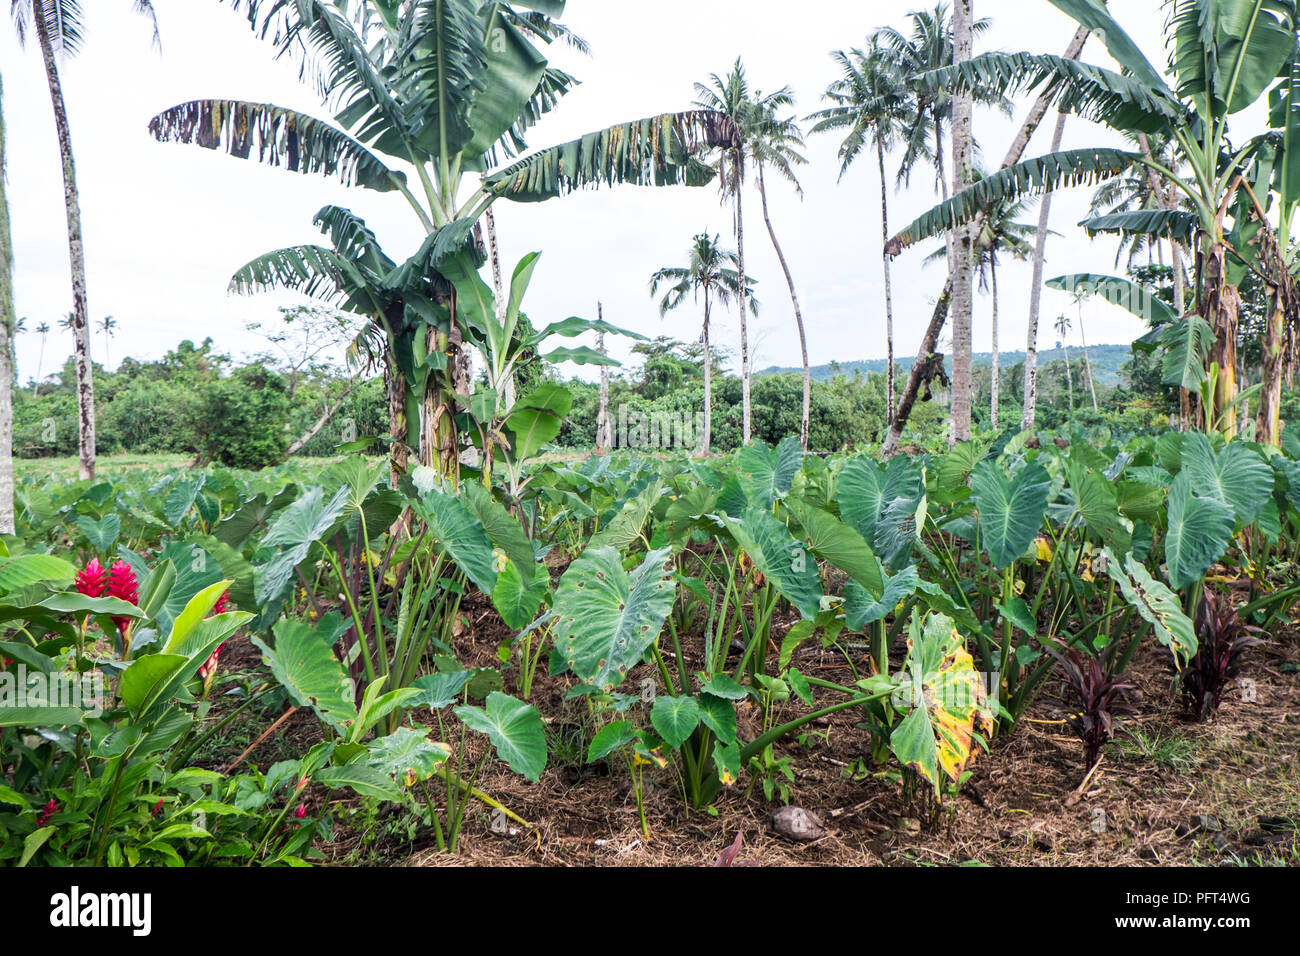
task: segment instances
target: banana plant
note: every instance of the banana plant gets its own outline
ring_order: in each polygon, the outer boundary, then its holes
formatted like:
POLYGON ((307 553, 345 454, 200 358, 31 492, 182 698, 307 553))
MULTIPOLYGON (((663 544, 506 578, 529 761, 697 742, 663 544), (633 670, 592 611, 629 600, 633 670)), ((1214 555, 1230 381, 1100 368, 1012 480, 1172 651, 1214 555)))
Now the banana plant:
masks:
MULTIPOLYGON (((405 289, 419 278, 432 283, 448 256, 479 247, 474 235, 479 220, 496 200, 537 203, 581 189, 620 184, 704 186, 714 174, 697 156, 701 151, 738 142, 736 126, 725 114, 703 111, 665 114, 606 128, 565 144, 523 156, 527 133, 578 81, 550 65, 536 45, 568 32, 554 19, 564 14, 565 0, 362 0, 354 3, 326 0, 227 0, 258 35, 274 44, 277 56, 297 56, 333 114, 332 122, 270 104, 211 99, 183 103, 154 116, 149 129, 158 140, 190 143, 299 173, 329 175, 346 185, 399 194, 410 207, 426 237, 417 253, 386 275, 385 289, 405 289)), ((458 474, 460 443, 455 414, 459 398, 470 393, 466 342, 475 335, 453 289, 434 288, 440 311, 390 295, 372 312, 376 332, 386 337, 392 409, 408 407, 407 393, 414 392, 427 426, 418 443, 422 462, 454 477, 458 474), (400 361, 410 344, 395 338, 396 317, 413 326, 411 338, 423 343, 418 361, 400 361)), ((309 292, 336 286, 337 264, 308 249, 271 253, 294 264, 271 274, 272 284, 309 292)), ((393 416, 393 440, 408 443, 411 428, 393 416)))
POLYGON ((506 303, 498 303, 489 285, 479 276, 477 259, 463 252, 447 258, 439 268, 456 292, 458 307, 470 333, 469 340, 482 356, 488 385, 460 398, 466 409, 460 431, 469 434, 482 455, 481 477, 484 487, 490 488, 498 448, 507 466, 510 497, 517 498, 522 486, 522 472, 525 461, 558 435, 573 398, 562 385, 542 384, 507 408, 503 405, 508 389, 518 372, 534 361, 618 367, 621 363, 589 347, 557 347, 541 353, 543 343, 554 337, 574 338, 588 332, 604 332, 644 341, 646 336, 605 323, 572 316, 536 331, 520 309, 541 253, 532 252, 522 258, 512 274, 506 303))
MULTIPOLYGON (((1174 140, 1186 176, 1147 155, 1108 148, 1068 150, 1021 162, 983 180, 922 215, 891 241, 891 252, 965 223, 993 204, 1072 185, 1109 179, 1137 166, 1151 171, 1186 196, 1194 212, 1199 261, 1195 312, 1214 329, 1214 341, 1207 359, 1219 368, 1209 418, 1229 437, 1236 433, 1235 417, 1226 414, 1237 394, 1236 349, 1239 298, 1232 274, 1233 257, 1241 261, 1247 253, 1233 245, 1234 211, 1250 164, 1263 144, 1261 137, 1236 145, 1228 137, 1229 121, 1278 87, 1296 53, 1297 11, 1294 0, 1174 0, 1165 36, 1171 59, 1168 74, 1152 65, 1100 0, 1049 0, 1099 38, 1122 72, 1049 55, 1026 53, 988 53, 914 79, 922 88, 1042 92, 1066 110, 1125 134, 1161 134, 1174 140)), ((1158 218, 1162 233, 1172 227, 1174 213, 1132 214, 1158 218)))

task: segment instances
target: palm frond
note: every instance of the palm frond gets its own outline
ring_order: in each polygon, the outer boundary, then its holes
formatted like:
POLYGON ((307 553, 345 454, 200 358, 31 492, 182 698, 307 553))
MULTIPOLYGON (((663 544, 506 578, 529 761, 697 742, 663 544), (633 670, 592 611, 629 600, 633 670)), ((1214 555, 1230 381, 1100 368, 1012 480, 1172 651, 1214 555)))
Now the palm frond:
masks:
POLYGON ((1185 245, 1190 244, 1199 220, 1195 214, 1181 210, 1141 209, 1098 216, 1083 220, 1079 224, 1092 237, 1101 234, 1118 234, 1125 238, 1140 236, 1150 236, 1162 239, 1171 238, 1185 245))
POLYGON ((333 126, 308 115, 273 105, 230 100, 196 100, 167 109, 150 120, 149 131, 158 141, 188 143, 211 149, 219 149, 231 155, 305 174, 321 173, 338 179, 347 185, 358 185, 383 192, 405 185, 405 174, 390 169, 359 142, 333 126))
POLYGON ((1086 119, 1120 129, 1152 133, 1190 121, 1186 108, 1165 89, 1150 86, 1132 76, 1124 75, 1057 55, 995 52, 981 55, 959 64, 921 74, 913 80, 923 90, 933 93, 940 90, 984 91, 989 94, 1007 95, 1030 91, 1051 92, 1053 101, 1086 119))
POLYGON ((1021 162, 991 175, 928 211, 891 239, 886 248, 888 255, 895 255, 908 246, 969 222, 981 213, 1005 202, 1029 195, 1040 195, 1064 187, 1098 182, 1121 173, 1141 157, 1112 147, 1063 151, 1021 162))
POLYGON ((537 152, 483 178, 484 187, 499 197, 520 202, 543 201, 581 189, 620 184, 705 186, 713 179, 713 171, 696 157, 705 149, 736 145, 740 131, 728 117, 716 112, 702 110, 679 113, 670 113, 609 127, 564 144, 537 152))

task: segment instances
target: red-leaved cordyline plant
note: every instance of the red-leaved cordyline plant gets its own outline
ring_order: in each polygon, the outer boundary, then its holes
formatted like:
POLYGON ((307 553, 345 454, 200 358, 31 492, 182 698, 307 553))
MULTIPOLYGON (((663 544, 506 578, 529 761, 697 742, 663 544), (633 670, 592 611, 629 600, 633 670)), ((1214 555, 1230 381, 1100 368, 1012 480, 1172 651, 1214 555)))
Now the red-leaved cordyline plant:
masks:
POLYGON ((1071 648, 1058 638, 1044 643, 1044 650, 1057 661, 1066 684, 1072 690, 1079 712, 1067 714, 1067 725, 1085 745, 1085 762, 1090 767, 1096 763, 1103 746, 1113 738, 1116 716, 1133 712, 1129 697, 1134 688, 1133 684, 1119 680, 1116 674, 1118 653, 1124 642, 1114 641, 1095 655, 1071 648))
POLYGON ((1226 601, 1221 605, 1210 587, 1203 587, 1202 600, 1198 608, 1195 621, 1198 649, 1181 676, 1184 703, 1187 713, 1195 720, 1206 721, 1219 709, 1227 685, 1239 672, 1245 650, 1263 643, 1256 635, 1265 635, 1264 631, 1242 621, 1235 608, 1226 601))
MULTIPOLYGON (((125 561, 119 560, 112 567, 108 573, 107 582, 107 595, 138 606, 138 582, 134 570, 125 561)), ((123 652, 125 653, 127 632, 132 618, 123 616, 113 618, 123 641, 123 652)))
POLYGON ((97 558, 92 558, 84 568, 76 574, 75 584, 77 591, 83 595, 92 598, 98 598, 104 595, 105 589, 108 583, 109 572, 103 567, 97 558))

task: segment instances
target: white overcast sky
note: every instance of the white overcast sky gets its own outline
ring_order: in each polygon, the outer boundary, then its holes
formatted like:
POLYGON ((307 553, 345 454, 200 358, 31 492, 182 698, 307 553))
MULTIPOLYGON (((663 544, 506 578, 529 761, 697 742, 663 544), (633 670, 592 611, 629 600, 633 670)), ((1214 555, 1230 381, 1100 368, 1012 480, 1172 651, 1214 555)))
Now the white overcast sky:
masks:
MULTIPOLYGON (((145 130, 155 112, 192 98, 213 97, 268 101, 322 115, 320 104, 289 61, 276 62, 240 16, 215 0, 156 0, 163 41, 161 56, 151 46, 147 22, 130 14, 130 0, 88 0, 86 49, 61 66, 81 189, 91 316, 113 315, 120 325, 110 347, 113 367, 126 355, 155 359, 184 339, 214 338, 218 348, 238 355, 264 347, 244 323, 275 318, 288 296, 228 297, 227 278, 242 263, 271 248, 319 239, 310 218, 325 203, 344 204, 365 217, 394 258, 414 250, 421 234, 401 197, 348 189, 327 178, 295 175, 192 146, 156 143, 145 130)), ((694 82, 725 71, 742 54, 753 86, 769 91, 789 83, 801 117, 822 107, 821 93, 836 75, 829 51, 859 45, 877 25, 904 26, 916 0, 805 0, 796 7, 777 0, 662 0, 653 7, 603 0, 570 0, 564 19, 594 47, 592 59, 557 49, 554 58, 584 81, 530 136, 533 147, 551 145, 612 123, 691 106, 694 82)), ((691 238, 703 229, 728 236, 730 217, 713 188, 660 190, 626 187, 580 194, 538 205, 495 205, 507 271, 526 251, 544 251, 525 308, 537 324, 575 314, 593 317, 599 299, 607 320, 649 334, 696 339, 700 318, 689 304, 662 320, 648 292, 648 276, 660 266, 684 264, 691 238)), ((835 136, 809 138, 803 202, 780 182, 769 182, 772 216, 800 291, 813 364, 885 356, 877 170, 867 156, 839 184, 835 136)), ((55 324, 71 307, 59 158, 49 98, 37 49, 20 50, 7 23, 0 30, 18 315, 55 327, 44 349, 46 374, 71 351, 70 335, 55 324)), ((746 203, 748 269, 758 279, 762 313, 753 324, 754 367, 798 364, 798 342, 784 280, 765 233, 755 192, 746 203)), ((979 48, 1060 53, 1073 35, 1074 23, 1044 0, 976 0, 976 14, 996 20, 979 48)), ((1114 270, 1114 241, 1089 241, 1073 224, 1085 216, 1089 189, 1057 194, 1052 226, 1065 235, 1049 244, 1047 274, 1114 270)), ((943 277, 941 266, 922 267, 923 252, 909 251, 894 262, 897 353, 914 355, 943 277)), ((1008 263, 1000 270, 1003 349, 1024 349, 1030 266, 1008 263)), ((1161 0, 1127 0, 1111 9, 1154 62, 1163 63, 1161 0)), ((1137 320, 1098 301, 1084 311, 1089 343, 1128 342, 1142 331, 1137 320)), ((922 171, 901 195, 891 187, 891 227, 900 227, 934 203, 933 178, 922 171)), ((980 112, 975 129, 988 165, 999 163, 1021 119, 980 112)), ((1105 132, 1076 119, 1067 126, 1066 148, 1112 141, 1105 132)), ((21 381, 36 373, 40 338, 30 332, 18 342, 21 381)), ((1046 291, 1041 348, 1055 345, 1050 319, 1068 306, 1065 295, 1046 291)), ((975 349, 991 347, 988 297, 977 302, 975 349)), ((733 314, 714 335, 733 347, 739 341, 733 314)), ((1051 116, 1028 149, 1031 156, 1048 150, 1051 116)), ((91 347, 96 362, 105 360, 105 338, 97 331, 91 347)), ((1111 64, 1095 41, 1084 59, 1111 64)))

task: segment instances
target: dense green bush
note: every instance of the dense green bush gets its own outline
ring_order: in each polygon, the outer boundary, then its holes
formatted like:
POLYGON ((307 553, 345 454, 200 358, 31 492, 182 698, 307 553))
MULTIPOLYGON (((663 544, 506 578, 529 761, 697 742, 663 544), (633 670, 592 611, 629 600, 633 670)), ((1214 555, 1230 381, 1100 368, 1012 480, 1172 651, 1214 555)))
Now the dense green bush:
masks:
POLYGON ((256 470, 283 461, 291 440, 288 422, 290 408, 287 385, 279 374, 259 364, 236 369, 233 375, 211 384, 204 392, 204 424, 198 436, 201 457, 233 467, 256 470))

